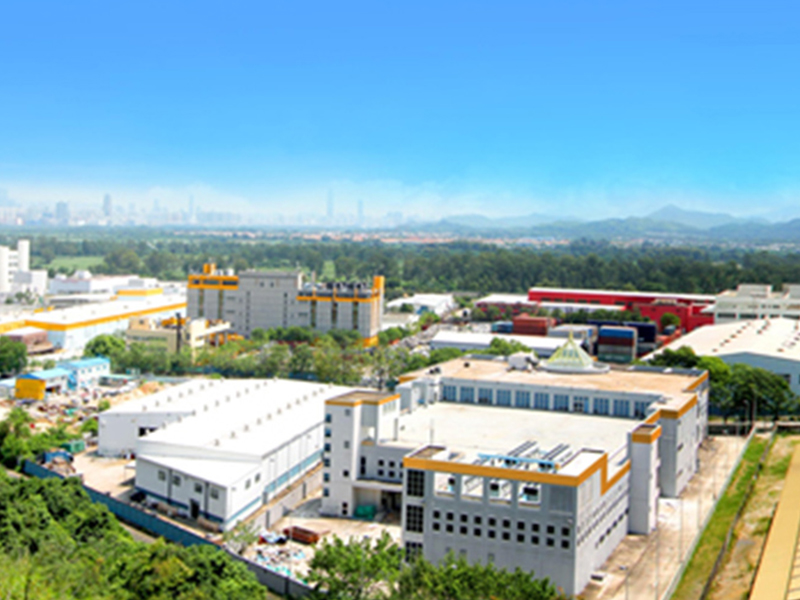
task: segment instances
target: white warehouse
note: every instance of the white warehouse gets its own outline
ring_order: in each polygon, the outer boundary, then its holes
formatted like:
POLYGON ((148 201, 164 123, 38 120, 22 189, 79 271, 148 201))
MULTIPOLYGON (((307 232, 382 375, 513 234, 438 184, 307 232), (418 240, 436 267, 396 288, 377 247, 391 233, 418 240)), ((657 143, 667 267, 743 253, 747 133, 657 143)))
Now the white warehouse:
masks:
POLYGON ((322 454, 324 403, 328 400, 349 392, 351 388, 288 380, 194 380, 116 407, 100 415, 100 452, 106 455, 136 453, 136 489, 145 493, 148 499, 176 507, 188 517, 216 523, 221 529, 228 529, 315 467, 322 454))
POLYGON ((647 534, 656 527, 658 496, 678 497, 698 468, 698 447, 706 435, 708 391, 707 372, 636 367, 621 371, 595 362, 571 339, 545 363, 533 368, 525 354, 504 359, 460 358, 413 374, 393 395, 356 393, 327 401, 322 512, 329 515, 352 515, 368 504, 386 510, 401 510, 402 536, 408 558, 419 554, 436 563, 451 552, 474 562, 510 569, 520 568, 551 579, 569 595, 578 594, 627 533, 647 534))

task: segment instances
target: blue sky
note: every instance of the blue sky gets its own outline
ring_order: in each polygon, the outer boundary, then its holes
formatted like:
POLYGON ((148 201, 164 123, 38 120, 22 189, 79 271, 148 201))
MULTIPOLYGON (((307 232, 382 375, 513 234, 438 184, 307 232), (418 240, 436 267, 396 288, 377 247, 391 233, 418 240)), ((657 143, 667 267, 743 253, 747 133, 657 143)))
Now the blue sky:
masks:
POLYGON ((16 2, 0 3, 0 187, 19 203, 98 203, 106 191, 124 203, 183 202, 193 193, 200 204, 289 213, 320 210, 332 189, 338 210, 353 212, 360 197, 371 215, 398 209, 419 216, 472 212, 496 215, 538 213, 604 217, 644 213, 670 202, 689 208, 775 216, 800 213, 800 11, 796 2, 560 2, 413 2, 16 2))

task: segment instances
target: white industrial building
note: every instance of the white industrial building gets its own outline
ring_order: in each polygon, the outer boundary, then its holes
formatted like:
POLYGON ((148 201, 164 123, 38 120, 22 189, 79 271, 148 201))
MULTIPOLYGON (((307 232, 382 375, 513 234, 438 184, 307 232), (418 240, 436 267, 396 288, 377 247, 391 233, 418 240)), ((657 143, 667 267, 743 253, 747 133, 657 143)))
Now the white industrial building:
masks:
POLYGON ((627 533, 647 534, 656 527, 658 496, 678 497, 698 468, 698 447, 707 433, 708 373, 635 367, 622 371, 595 362, 571 339, 551 359, 533 368, 527 355, 493 359, 460 358, 413 374, 393 394, 357 393, 327 401, 323 482, 323 514, 348 516, 371 505, 380 510, 402 510, 403 541, 408 557, 420 554, 436 563, 452 552, 469 560, 512 570, 518 567, 549 578, 569 595, 578 594, 627 533))
POLYGON ((432 350, 444 348, 454 348, 466 352, 480 352, 490 348, 492 340, 496 338, 510 342, 518 342, 528 347, 540 357, 549 357, 564 344, 564 339, 542 336, 484 333, 439 330, 430 341, 430 346, 432 350))
POLYGON ((665 349, 676 350, 684 346, 691 348, 698 356, 717 356, 729 365, 740 363, 765 369, 784 378, 789 384, 793 393, 800 394, 800 321, 786 318, 733 321, 734 322, 702 326, 652 354, 658 354, 665 349))
POLYGON ((137 275, 93 275, 89 270, 78 270, 71 276, 60 274, 49 281, 49 293, 54 295, 67 294, 116 294, 122 290, 135 289, 153 289, 158 287, 158 281, 154 278, 144 278, 137 275))
POLYGON ((103 455, 136 455, 136 489, 145 493, 149 501, 161 502, 177 508, 190 518, 202 518, 227 530, 319 464, 323 446, 324 403, 353 389, 323 384, 286 380, 193 380, 118 406, 99 414, 99 453, 103 455))
POLYGON ((703 311, 713 313, 715 324, 726 323, 733 321, 783 317, 795 319, 800 319, 800 284, 786 284, 781 291, 774 291, 772 285, 762 284, 741 284, 734 290, 727 290, 716 296, 716 303, 703 311))
POLYGON ((0 246, 0 293, 11 292, 15 273, 20 272, 26 272, 30 271, 30 241, 25 239, 18 240, 16 250, 12 249, 7 246, 0 246))
POLYGON ((25 320, 25 325, 42 329, 48 332, 48 339, 55 347, 69 351, 80 350, 92 339, 98 335, 120 333, 127 330, 130 318, 149 317, 154 319, 172 317, 176 315, 185 316, 186 306, 185 296, 159 294, 140 298, 94 303, 36 313, 25 320))
POLYGON ((416 294, 409 297, 398 298, 394 300, 387 302, 386 307, 388 310, 399 311, 405 305, 411 306, 415 314, 433 313, 438 316, 443 316, 457 307, 453 294, 416 294))

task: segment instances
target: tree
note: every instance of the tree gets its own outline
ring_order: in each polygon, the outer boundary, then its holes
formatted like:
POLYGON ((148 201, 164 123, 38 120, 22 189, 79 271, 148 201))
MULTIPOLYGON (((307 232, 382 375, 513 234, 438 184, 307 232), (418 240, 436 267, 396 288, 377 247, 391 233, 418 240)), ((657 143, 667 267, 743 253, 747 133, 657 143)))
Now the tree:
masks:
POLYGON ((494 337, 491 342, 487 353, 506 356, 519 352, 530 354, 531 350, 529 347, 513 339, 509 340, 503 339, 499 337, 494 337))
POLYGON ((548 600, 566 599, 548 579, 536 579, 534 573, 523 571, 519 568, 512 572, 497 568, 492 564, 470 564, 462 557, 456 559, 451 552, 439 565, 434 565, 427 561, 420 559, 415 560, 399 574, 397 590, 393 597, 399 600, 548 600))
POLYGON ((0 338, 0 373, 7 375, 15 374, 21 372, 27 364, 27 349, 24 343, 10 340, 12 339, 4 336, 0 338))
POLYGON ((310 563, 309 582, 313 584, 316 598, 332 600, 370 600, 378 598, 387 598, 399 574, 403 551, 392 540, 388 533, 384 532, 380 538, 374 542, 368 537, 361 539, 351 538, 348 543, 335 536, 332 541, 325 540, 315 553, 310 563))
POLYGON ((88 342, 84 349, 83 357, 105 357, 113 359, 125 351, 125 342, 121 337, 108 334, 102 334, 94 338, 88 342))
POLYGON ((261 328, 256 328, 251 331, 250 339, 254 342, 261 344, 266 343, 270 339, 267 331, 261 328))
POLYGON ((677 350, 673 350, 666 348, 654 356, 649 360, 649 364, 656 366, 685 368, 687 369, 696 368, 699 358, 691 347, 687 346, 682 346, 677 350))
POLYGON ((736 364, 732 367, 730 381, 733 406, 740 409, 747 408, 749 413, 756 416, 761 413, 770 414, 775 421, 783 414, 796 411, 797 405, 797 397, 792 393, 788 383, 784 378, 763 369, 743 364, 736 364))
POLYGON ((668 327, 673 326, 680 329, 681 323, 680 317, 670 312, 665 312, 660 319, 660 330, 663 331, 668 327))
POLYGON ((234 527, 223 534, 223 540, 231 546, 238 554, 242 555, 248 547, 258 541, 259 537, 255 523, 251 521, 239 521, 234 527))
POLYGON ((262 354, 258 371, 261 376, 284 378, 289 375, 291 368, 292 355, 288 346, 284 344, 279 344, 275 343, 263 351, 262 354))

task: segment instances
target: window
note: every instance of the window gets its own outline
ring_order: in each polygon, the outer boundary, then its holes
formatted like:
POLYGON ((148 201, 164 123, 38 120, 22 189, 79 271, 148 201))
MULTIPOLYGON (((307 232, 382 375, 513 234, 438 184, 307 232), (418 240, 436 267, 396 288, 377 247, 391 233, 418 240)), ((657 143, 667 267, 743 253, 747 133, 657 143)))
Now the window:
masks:
POLYGON ((525 535, 523 534, 518 534, 517 537, 517 542, 520 543, 524 543, 525 539, 525 535))
POLYGON ((501 406, 511 406, 511 390, 496 390, 496 405, 501 406))
POLYGON ((452 524, 446 524, 446 532, 449 533, 453 533, 454 529, 452 524))
POLYGON ((454 517, 454 515, 452 512, 448 512, 446 515, 446 519, 449 521, 452 521, 454 517))
POLYGON ((537 535, 533 535, 531 538, 531 543, 534 545, 538 545, 539 543, 539 536, 537 535))
POLYGON ((439 531, 440 529, 440 525, 438 522, 434 522, 432 525, 432 529, 435 531, 439 531))
POLYGON ((351 415, 351 410, 350 408, 346 408, 344 412, 345 417, 350 417, 351 415))
POLYGON ((261 477, 261 474, 259 473, 258 472, 255 476, 254 480, 256 483, 260 481, 261 477))
POLYGON ((349 440, 345 440, 343 443, 343 445, 344 449, 348 449, 350 448, 350 444, 349 440))
POLYGON ((330 459, 326 457, 327 458, 323 458, 323 466, 326 467, 330 467, 330 459))
POLYGON ((533 523, 532 526, 532 531, 535 532, 539 532, 540 528, 538 523, 533 523))
POLYGON ((555 527, 551 525, 548 525, 547 528, 547 533, 550 534, 554 534, 555 532, 555 527))
POLYGON ((518 531, 519 530, 525 530, 525 524, 523 521, 519 521, 517 524, 518 531))
POLYGON ((165 481, 166 479, 166 472, 162 470, 159 470, 158 473, 158 480, 161 481, 165 481))
POLYGON ((568 412, 569 410, 569 396, 561 394, 554 394, 554 410, 568 412))
POLYGON ((332 421, 332 414, 328 413, 325 416, 325 422, 327 423, 331 423, 332 421))
POLYGON ((481 528, 474 528, 473 533, 475 537, 481 537, 482 533, 481 528))
POLYGON ((328 438, 331 437, 332 433, 331 429, 326 427, 324 431, 324 437, 328 438))
POLYGON ((395 473, 394 471, 390 471, 388 472, 388 476, 390 479, 394 479, 395 477, 395 473))
POLYGON ((389 468, 394 468, 395 466, 395 462, 390 460, 388 464, 389 468))
POLYGON ((474 518, 474 522, 476 525, 480 525, 482 523, 482 519, 481 516, 477 515, 474 518))
POLYGON ((245 489, 249 489, 251 486, 251 480, 248 478, 245 483, 245 489))
POLYGON ((609 398, 594 398, 594 414, 601 415, 609 415, 609 398))
POLYGON ((377 472, 377 476, 379 477, 383 477, 384 475, 384 470, 380 469, 378 469, 377 472))
POLYGON ((640 401, 636 401, 634 404, 634 418, 642 419, 646 417, 647 411, 649 404, 648 402, 640 401))
POLYGON ((478 395, 478 404, 486 404, 490 405, 493 401, 493 392, 491 388, 479 388, 478 395))
POLYGON ((415 470, 409 470, 407 473, 407 481, 406 492, 409 496, 418 497, 424 496, 425 488, 425 474, 423 471, 415 470))
POLYGON ((468 533, 468 527, 464 526, 461 526, 460 529, 460 534, 463 535, 467 535, 468 533))
POLYGON ((474 403, 474 388, 470 387, 460 387, 460 396, 459 400, 463 403, 474 403))
POLYGON ((349 471, 347 470, 343 470, 342 475, 345 478, 349 478, 349 471))
POLYGON ((496 526, 496 519, 493 517, 489 517, 488 521, 488 525, 492 527, 496 526))
POLYGON ((538 409, 542 409, 546 410, 549 409, 549 394, 545 393, 536 392, 534 395, 534 408, 538 409))
POLYGON ((457 397, 457 390, 456 386, 450 385, 444 385, 442 389, 442 400, 447 401, 456 401, 457 397))
POLYGON ((384 465, 385 464, 383 459, 379 459, 378 461, 378 465, 379 467, 383 467, 384 465))
POLYGON ((323 450, 326 452, 330 452, 331 450, 331 444, 326 442, 323 447, 323 450))
POLYGON ((202 493, 202 485, 199 483, 195 483, 194 486, 194 492, 197 493, 202 493))
POLYGON ((548 547, 554 547, 554 539, 552 538, 547 538, 547 542, 546 542, 548 547))
POLYGON ((460 521, 463 523, 467 523, 468 521, 468 515, 464 514, 460 515, 460 521))
POLYGON ((569 536, 570 534, 570 528, 568 527, 562 527, 561 532, 562 536, 569 536))
POLYGON ((323 490, 323 496, 325 497, 329 497, 329 490, 326 486, 323 490))
POLYGON ((328 482, 330 481, 330 477, 329 473, 325 472, 327 473, 323 473, 323 482, 328 482))
POLYGON ((181 484, 181 480, 180 476, 176 475, 173 475, 172 480, 172 484, 175 486, 180 486, 181 484))
POLYGON ((215 500, 219 498, 219 491, 217 488, 211 487, 209 493, 211 498, 215 500))
POLYGON ((424 508, 419 506, 410 505, 406 507, 406 527, 407 531, 422 533, 424 524, 424 508))
POLYGON ((630 402, 627 400, 615 399, 613 405, 613 412, 614 416, 625 417, 630 417, 630 402))
POLYGON ((495 539, 496 536, 496 532, 493 530, 489 530, 488 533, 488 537, 491 539, 495 539))
POLYGON ((569 540, 565 540, 567 539, 561 541, 561 548, 564 549, 569 549, 570 545, 570 544, 569 540))
POLYGON ((530 408, 530 392, 526 391, 516 391, 515 396, 515 406, 519 408, 530 408))
POLYGON ((434 519, 439 519, 441 514, 439 510, 434 510, 432 515, 434 519))
POLYGON ((573 412, 588 413, 590 408, 589 405, 589 398, 582 396, 575 396, 573 400, 573 412))
POLYGON ((422 543, 416 542, 406 542, 406 561, 412 562, 422 555, 423 549, 422 543))
POLYGON ((504 519, 502 523, 502 526, 505 528, 510 528, 511 523, 509 519, 504 519))

